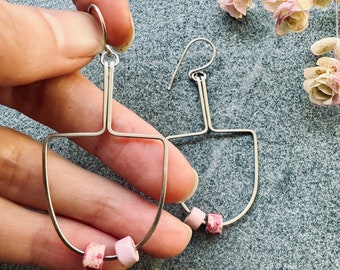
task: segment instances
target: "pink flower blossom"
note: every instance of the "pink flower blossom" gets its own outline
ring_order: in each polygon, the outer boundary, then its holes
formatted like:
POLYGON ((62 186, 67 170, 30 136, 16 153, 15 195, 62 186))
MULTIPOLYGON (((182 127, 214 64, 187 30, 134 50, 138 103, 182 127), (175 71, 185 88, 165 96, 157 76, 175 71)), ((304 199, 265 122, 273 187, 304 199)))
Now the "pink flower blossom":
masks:
POLYGON ((269 11, 273 13, 273 18, 277 19, 276 28, 276 33, 279 35, 284 35, 290 32, 300 32, 304 30, 308 27, 309 11, 313 5, 313 0, 263 0, 263 4, 265 8, 269 11))
POLYGON ((230 15, 231 16, 237 19, 239 19, 246 15, 247 8, 251 6, 251 0, 218 0, 219 3, 221 8, 225 11, 229 13, 230 15))

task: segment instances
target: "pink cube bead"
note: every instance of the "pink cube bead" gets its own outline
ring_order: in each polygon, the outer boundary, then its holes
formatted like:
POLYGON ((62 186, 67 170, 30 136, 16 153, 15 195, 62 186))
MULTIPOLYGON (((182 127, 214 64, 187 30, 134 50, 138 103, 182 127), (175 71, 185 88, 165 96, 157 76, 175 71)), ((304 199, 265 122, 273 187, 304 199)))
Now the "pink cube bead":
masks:
POLYGON ((102 269, 104 257, 105 255, 105 245, 101 245, 96 243, 89 243, 85 249, 85 253, 83 257, 83 268, 86 270, 102 269))
POLYGON ((207 215, 206 232, 214 234, 220 234, 222 233, 223 225, 223 219, 222 215, 218 214, 209 214, 207 215))
POLYGON ((195 207, 193 207, 189 215, 185 218, 184 223, 185 223, 193 229, 191 230, 197 230, 204 221, 206 214, 201 210, 195 207))
POLYGON ((133 240, 130 236, 124 237, 126 238, 121 239, 115 243, 115 248, 118 260, 122 266, 128 268, 132 266, 134 264, 139 261, 139 254, 135 247, 135 244, 133 240))

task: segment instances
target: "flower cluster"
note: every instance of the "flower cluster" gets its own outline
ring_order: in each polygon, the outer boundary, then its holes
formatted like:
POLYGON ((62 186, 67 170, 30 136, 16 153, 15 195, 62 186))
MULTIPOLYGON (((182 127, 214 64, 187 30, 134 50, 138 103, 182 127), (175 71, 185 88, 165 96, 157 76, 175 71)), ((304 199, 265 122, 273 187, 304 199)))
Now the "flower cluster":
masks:
POLYGON ((219 3, 221 8, 228 13, 233 17, 237 19, 239 19, 246 15, 247 8, 251 6, 252 3, 251 0, 218 0, 219 3))
POLYGON ((306 68, 304 71, 304 75, 306 79, 304 82, 304 88, 309 95, 309 98, 312 103, 323 106, 330 105, 339 105, 340 103, 340 39, 335 37, 333 38, 325 38, 318 41, 311 46, 311 50, 314 55, 322 55, 329 52, 333 52, 334 57, 321 57, 317 62, 317 66, 315 67, 306 68))
MULTIPOLYGON (((304 69, 305 82, 304 80, 304 90, 308 93, 310 101, 315 104, 323 106, 340 104, 340 39, 338 36, 338 3, 340 0, 262 0, 264 8, 273 14, 273 18, 276 19, 276 24, 275 31, 277 35, 285 35, 291 32, 302 32, 308 27, 310 10, 314 7, 319 8, 323 8, 328 6, 334 1, 336 1, 336 23, 337 37, 331 38, 325 38, 318 41, 312 45, 311 50, 313 54, 318 56, 328 53, 333 53, 333 57, 322 57, 316 62, 317 66, 304 69)), ((246 15, 247 9, 252 5, 251 0, 218 0, 221 8, 235 18, 239 19, 246 15)))
MULTIPOLYGON (((328 6, 333 0, 263 0, 263 4, 264 8, 273 14, 273 18, 276 19, 276 26, 275 30, 278 35, 285 35, 291 32, 300 32, 305 30, 308 26, 309 12, 312 7, 323 8, 328 6)), ((221 8, 225 11, 231 16, 237 19, 243 18, 246 14, 247 10, 252 4, 251 0, 217 0, 221 8)))
POLYGON ((304 30, 308 27, 309 11, 313 6, 313 0, 263 0, 263 4, 265 9, 273 13, 273 16, 276 20, 276 26, 275 30, 278 35, 284 35, 290 32, 300 32, 304 30))

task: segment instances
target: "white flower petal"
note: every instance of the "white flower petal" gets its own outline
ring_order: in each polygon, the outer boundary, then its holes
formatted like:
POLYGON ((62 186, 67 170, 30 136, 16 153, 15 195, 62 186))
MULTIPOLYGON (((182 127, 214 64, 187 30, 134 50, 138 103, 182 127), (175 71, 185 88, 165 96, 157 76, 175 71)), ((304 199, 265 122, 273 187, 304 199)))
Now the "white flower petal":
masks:
POLYGON ((332 96, 333 94, 333 92, 331 88, 324 84, 320 84, 318 88, 319 88, 320 92, 321 92, 328 96, 332 96))
POLYGON ((314 79, 323 74, 326 73, 327 70, 322 67, 312 67, 308 68, 305 68, 304 71, 304 77, 307 79, 314 79))
POLYGON ((303 84, 303 87, 305 91, 309 93, 310 92, 312 87, 311 86, 311 85, 314 80, 312 79, 307 79, 309 80, 305 80, 303 84))
POLYGON ((328 52, 333 51, 338 40, 338 38, 334 37, 329 37, 320 40, 316 42, 311 46, 311 50, 314 55, 322 55, 328 52))
POLYGON ((318 59, 317 64, 317 65, 326 69, 330 69, 330 68, 334 67, 334 58, 326 57, 322 57, 318 59))

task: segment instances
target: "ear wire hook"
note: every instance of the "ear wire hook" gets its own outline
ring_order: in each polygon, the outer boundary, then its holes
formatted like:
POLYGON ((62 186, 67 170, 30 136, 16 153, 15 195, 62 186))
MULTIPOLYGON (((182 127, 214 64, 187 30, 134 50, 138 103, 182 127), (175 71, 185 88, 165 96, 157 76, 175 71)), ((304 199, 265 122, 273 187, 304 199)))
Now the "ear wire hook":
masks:
POLYGON ((106 53, 107 54, 111 56, 113 55, 117 56, 115 57, 117 61, 115 65, 117 65, 119 62, 119 58, 115 52, 113 51, 112 47, 107 44, 107 30, 104 18, 99 8, 94 4, 90 4, 87 10, 88 13, 91 13, 92 8, 96 13, 98 17, 99 21, 101 25, 103 35, 104 43, 104 50, 101 54, 101 61, 104 66, 104 59, 103 59, 106 53))
POLYGON ((169 85, 169 89, 171 88, 175 76, 188 50, 193 43, 200 40, 203 40, 210 44, 213 49, 212 59, 204 66, 189 71, 189 77, 196 82, 199 91, 200 99, 205 127, 202 131, 198 132, 179 134, 166 137, 168 140, 194 136, 202 135, 210 131, 216 133, 242 133, 249 134, 253 137, 254 173, 254 181, 252 194, 245 208, 235 217, 229 220, 223 222, 222 215, 216 214, 206 214, 195 206, 191 211, 184 201, 181 204, 185 211, 189 214, 185 221, 192 229, 197 229, 202 224, 207 224, 206 231, 213 233, 222 233, 222 227, 234 223, 240 219, 246 214, 253 204, 258 190, 258 149, 257 136, 254 130, 248 129, 217 129, 213 127, 211 118, 206 83, 206 75, 203 71, 203 69, 209 66, 216 56, 216 51, 215 47, 211 41, 205 38, 196 38, 187 45, 173 74, 169 85))
POLYGON ((64 234, 59 224, 54 208, 51 194, 49 186, 48 161, 48 144, 55 138, 66 138, 89 137, 93 137, 102 135, 106 132, 114 136, 124 138, 132 138, 158 140, 162 144, 163 154, 161 190, 156 214, 148 230, 140 241, 136 245, 133 241, 132 238, 128 236, 116 242, 116 255, 103 255, 103 260, 111 260, 118 259, 124 267, 129 267, 139 259, 138 251, 149 239, 155 230, 157 226, 161 216, 165 201, 167 185, 168 163, 168 142, 164 137, 160 135, 119 132, 112 129, 112 102, 114 73, 115 67, 119 62, 119 57, 106 42, 107 35, 104 19, 97 5, 91 4, 88 9, 88 13, 93 9, 97 14, 102 27, 105 44, 100 60, 104 68, 103 89, 103 99, 102 126, 99 131, 89 132, 55 133, 49 134, 43 142, 42 155, 44 185, 47 202, 48 211, 54 227, 59 237, 68 248, 79 255, 86 255, 85 251, 78 248, 71 243, 64 234), (122 256, 120 257, 118 253, 118 248, 122 256), (128 250, 129 254, 122 254, 128 250))
POLYGON ((212 55, 210 61, 206 64, 200 67, 193 69, 189 71, 189 77, 194 80, 193 75, 194 74, 210 66, 213 62, 216 56, 216 48, 212 42, 209 39, 201 37, 194 39, 188 44, 184 50, 180 59, 172 75, 168 86, 168 90, 171 90, 175 77, 189 49, 194 43, 199 41, 203 41, 209 44, 212 49, 212 55))
POLYGON ((87 10, 88 13, 91 13, 92 8, 96 13, 100 22, 103 34, 103 39, 104 37, 105 44, 107 44, 107 31, 105 21, 99 8, 94 4, 90 4, 87 10))
MULTIPOLYGON (((184 50, 176 67, 171 77, 168 87, 169 91, 172 88, 175 77, 178 72, 181 65, 188 51, 192 45, 196 42, 201 41, 205 42, 209 44, 212 50, 212 55, 210 61, 206 64, 197 68, 190 70, 188 74, 191 79, 197 82, 198 78, 201 76, 206 77, 206 74, 202 70, 208 67, 212 64, 216 56, 216 48, 212 42, 206 38, 200 37, 194 39, 188 44, 184 50)), ((194 136, 201 135, 208 132, 209 128, 208 124, 209 120, 207 117, 205 96, 203 90, 203 88, 199 86, 198 88, 201 106, 204 128, 200 131, 189 133, 169 136, 168 135, 167 139, 173 139, 183 137, 189 137, 194 136)))

